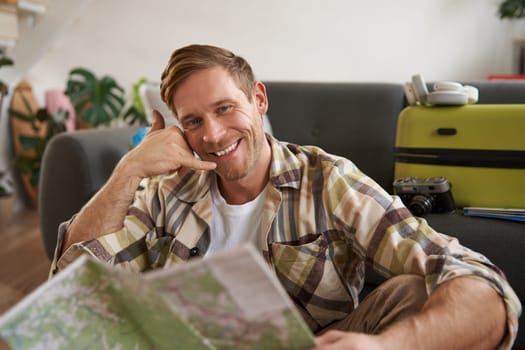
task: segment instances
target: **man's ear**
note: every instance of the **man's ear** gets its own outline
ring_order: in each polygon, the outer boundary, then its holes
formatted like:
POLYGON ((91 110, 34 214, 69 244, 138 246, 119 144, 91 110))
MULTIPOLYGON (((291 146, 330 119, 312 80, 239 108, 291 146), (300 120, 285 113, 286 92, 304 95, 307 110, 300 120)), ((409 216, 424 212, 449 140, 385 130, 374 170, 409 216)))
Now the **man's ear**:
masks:
POLYGON ((266 114, 266 113, 268 109, 268 100, 265 86, 262 82, 258 81, 255 85, 254 90, 254 96, 255 102, 257 109, 261 115, 266 114))

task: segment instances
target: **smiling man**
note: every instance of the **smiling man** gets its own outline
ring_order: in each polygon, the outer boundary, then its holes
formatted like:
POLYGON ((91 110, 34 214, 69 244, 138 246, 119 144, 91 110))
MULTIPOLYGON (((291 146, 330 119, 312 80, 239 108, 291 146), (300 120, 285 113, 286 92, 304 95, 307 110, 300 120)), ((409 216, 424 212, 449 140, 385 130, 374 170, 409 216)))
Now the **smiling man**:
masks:
POLYGON ((521 305, 500 270, 485 257, 460 245, 456 239, 436 232, 425 221, 412 216, 397 197, 390 195, 364 174, 349 160, 329 154, 314 146, 300 146, 279 141, 264 133, 262 118, 268 107, 265 85, 256 80, 248 63, 242 58, 225 49, 203 45, 191 45, 174 51, 162 75, 161 96, 177 117, 181 126, 164 127, 163 118, 156 111, 154 125, 141 143, 122 158, 108 181, 74 218, 61 226, 53 267, 55 273, 85 252, 110 263, 136 272, 178 264, 247 242, 253 243, 270 264, 311 329, 318 334, 318 349, 479 349, 510 348, 516 335, 521 305), (365 278, 365 261, 389 279, 362 301, 358 299, 365 278))
POLYGON ((181 83, 181 88, 174 91, 172 107, 176 112, 190 148, 197 153, 202 160, 216 163, 215 172, 218 176, 218 184, 222 195, 229 204, 241 204, 253 200, 267 184, 271 159, 271 150, 265 136, 261 115, 267 111, 266 91, 263 84, 257 81, 252 88, 253 101, 249 100, 246 94, 242 91, 226 69, 222 67, 214 67, 193 73, 181 83))

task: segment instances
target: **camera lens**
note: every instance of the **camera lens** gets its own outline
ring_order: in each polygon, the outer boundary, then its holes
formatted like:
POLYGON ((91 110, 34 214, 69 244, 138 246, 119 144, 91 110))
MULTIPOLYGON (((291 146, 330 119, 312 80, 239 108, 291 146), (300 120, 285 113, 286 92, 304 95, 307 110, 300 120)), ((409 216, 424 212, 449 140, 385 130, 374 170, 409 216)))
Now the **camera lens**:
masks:
POLYGON ((421 216, 428 213, 432 211, 433 202, 433 198, 422 195, 417 195, 412 198, 412 199, 408 207, 411 212, 415 215, 417 216, 421 216))

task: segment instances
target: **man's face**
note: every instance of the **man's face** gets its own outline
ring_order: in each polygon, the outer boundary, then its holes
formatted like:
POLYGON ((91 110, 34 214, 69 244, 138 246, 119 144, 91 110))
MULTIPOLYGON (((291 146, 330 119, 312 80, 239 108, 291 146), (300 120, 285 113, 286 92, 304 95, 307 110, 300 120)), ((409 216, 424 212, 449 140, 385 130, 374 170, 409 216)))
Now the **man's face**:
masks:
POLYGON ((217 67, 196 72, 183 81, 174 94, 173 99, 177 114, 189 145, 199 156, 203 160, 215 162, 217 166, 215 170, 224 180, 231 181, 241 180, 250 174, 256 174, 260 171, 266 171, 269 160, 268 152, 262 152, 269 147, 264 134, 261 116, 267 111, 267 100, 264 86, 260 83, 256 84, 254 91, 250 99, 239 88, 228 72, 221 67, 217 67))

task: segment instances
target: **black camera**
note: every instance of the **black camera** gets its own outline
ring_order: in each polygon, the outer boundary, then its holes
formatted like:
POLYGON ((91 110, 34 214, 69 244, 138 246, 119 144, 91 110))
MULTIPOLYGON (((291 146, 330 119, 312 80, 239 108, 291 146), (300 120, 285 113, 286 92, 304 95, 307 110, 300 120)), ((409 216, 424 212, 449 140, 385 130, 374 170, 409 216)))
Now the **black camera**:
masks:
POLYGON ((430 213, 444 213, 453 211, 455 206, 450 189, 451 187, 447 179, 443 177, 420 178, 412 177, 397 179, 393 184, 395 194, 399 196, 403 202, 412 213, 417 216, 421 216, 430 213))

